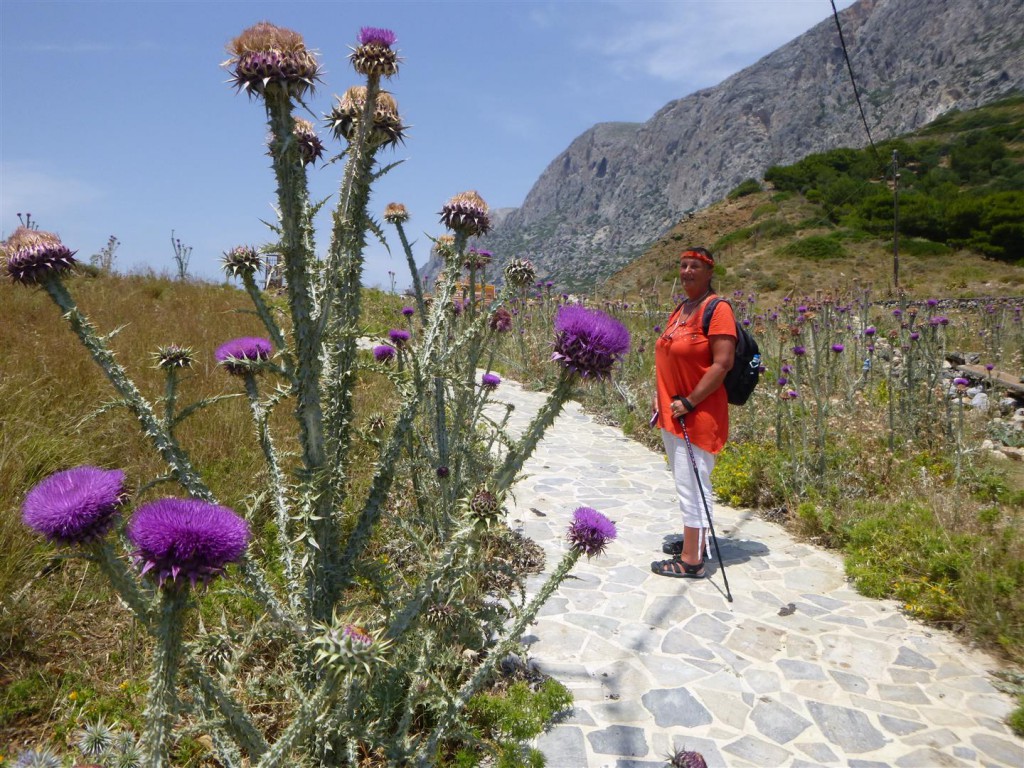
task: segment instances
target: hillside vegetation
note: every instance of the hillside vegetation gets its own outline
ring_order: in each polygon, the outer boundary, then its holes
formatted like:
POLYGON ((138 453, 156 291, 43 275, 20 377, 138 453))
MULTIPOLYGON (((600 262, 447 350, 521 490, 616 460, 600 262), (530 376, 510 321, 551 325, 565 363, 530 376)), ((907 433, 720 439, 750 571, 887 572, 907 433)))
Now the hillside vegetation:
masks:
POLYGON ((892 153, 898 151, 899 288, 913 295, 957 297, 1018 295, 1024 292, 1024 179, 1024 95, 968 112, 947 114, 917 133, 861 150, 843 149, 812 155, 793 165, 768 169, 763 180, 747 180, 724 200, 680 222, 645 254, 611 277, 598 292, 611 297, 669 297, 676 275, 676 259, 683 246, 702 244, 712 248, 719 262, 720 290, 750 290, 767 300, 819 290, 835 293, 870 286, 875 298, 893 297, 897 286, 894 273, 892 153))

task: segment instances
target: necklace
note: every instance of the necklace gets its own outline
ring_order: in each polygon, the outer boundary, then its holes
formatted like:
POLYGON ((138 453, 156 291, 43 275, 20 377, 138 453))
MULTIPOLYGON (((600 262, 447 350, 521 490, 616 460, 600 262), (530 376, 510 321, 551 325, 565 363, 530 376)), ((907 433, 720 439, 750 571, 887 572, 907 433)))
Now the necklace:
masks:
POLYGON ((679 326, 685 326, 690 320, 703 301, 712 293, 709 287, 701 296, 696 299, 688 299, 684 300, 680 308, 676 323, 679 326))
POLYGON ((666 343, 670 343, 678 330, 687 326, 701 304, 712 292, 709 286, 703 295, 693 300, 685 299, 679 307, 675 322, 668 327, 659 340, 666 343))

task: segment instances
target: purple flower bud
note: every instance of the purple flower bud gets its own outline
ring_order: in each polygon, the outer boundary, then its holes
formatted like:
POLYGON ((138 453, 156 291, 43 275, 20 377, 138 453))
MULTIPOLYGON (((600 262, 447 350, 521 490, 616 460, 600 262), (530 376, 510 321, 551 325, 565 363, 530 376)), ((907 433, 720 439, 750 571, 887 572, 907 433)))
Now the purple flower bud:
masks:
POLYGON ((787 375, 793 371, 792 366, 791 366, 787 364, 781 367, 781 373, 785 375, 787 375))
POLYGON ((805 305, 801 305, 797 307, 797 311, 802 314, 802 313, 806 313, 808 311, 808 307, 805 305))
POLYGON ((990 372, 994 369, 994 364, 989 363, 985 365, 985 369, 990 372))
POLYGON ((778 386, 782 387, 787 385, 788 383, 788 378, 784 376, 780 376, 777 381, 778 386))
POLYGON ((926 305, 931 308, 932 308, 938 305, 938 300, 933 298, 929 298, 926 302, 926 305))
POLYGON ((442 223, 451 231, 469 236, 486 234, 490 229, 489 208, 476 191, 467 191, 454 196, 445 203, 440 214, 442 223))
POLYGON ((797 390, 790 389, 782 394, 783 399, 789 399, 787 400, 796 399, 799 397, 797 390))
POLYGON ((358 37, 359 44, 349 57, 355 70, 359 73, 365 75, 375 75, 388 78, 392 77, 397 72, 399 59, 392 47, 396 41, 396 36, 394 32, 388 29, 369 27, 362 27, 358 37))
POLYGON ((22 522, 54 543, 73 545, 85 543, 103 537, 115 522, 126 496, 124 485, 125 476, 122 470, 105 470, 90 466, 80 466, 50 475, 30 490, 22 506, 22 522))
POLYGON ((401 309, 401 314, 407 318, 413 316, 415 313, 415 309, 412 307, 406 306, 401 309))
POLYGON ((869 326, 864 329, 864 335, 869 338, 874 336, 878 330, 873 326, 869 326))
POLYGON ((749 318, 744 318, 741 323, 744 327, 748 327, 752 324, 749 318))
POLYGON ((566 368, 585 377, 605 378, 609 376, 614 365, 629 351, 630 335, 627 329, 618 321, 599 311, 576 306, 561 306, 558 311, 554 324, 556 335, 552 359, 558 362, 566 368))
POLYGON ((898 318, 902 316, 902 310, 898 308, 892 310, 892 313, 893 317, 898 318))
POLYGON ((910 333, 909 337, 911 341, 916 341, 920 339, 920 333, 915 331, 910 333))
POLYGON ((41 283, 52 277, 58 277, 72 268, 75 264, 74 252, 68 249, 56 235, 19 226, 7 240, 0 244, 0 264, 5 263, 7 273, 14 282, 24 285, 32 285, 41 283))
POLYGON ((609 541, 613 540, 617 534, 615 524, 600 512, 589 507, 581 506, 574 511, 573 520, 567 532, 567 537, 573 548, 578 549, 589 557, 603 553, 609 541))
POLYGON ((379 362, 387 362, 393 359, 398 351, 395 348, 389 345, 384 344, 375 346, 372 351, 374 358, 379 362))
POLYGON ((436 474, 439 479, 445 479, 449 476, 450 472, 449 468, 443 465, 436 468, 436 474))
POLYGON ((269 359, 272 353, 272 345, 268 339, 256 337, 242 337, 228 341, 215 350, 215 359, 230 375, 244 375, 257 369, 259 363, 269 359))
POLYGON ((833 352, 838 354, 843 352, 845 348, 843 344, 839 343, 835 343, 831 345, 831 349, 833 352))
POLYGON ((501 378, 497 375, 489 372, 482 375, 481 384, 482 388, 488 391, 492 391, 496 389, 501 382, 501 378))
POLYGON ((127 538, 137 548, 133 556, 142 565, 142 574, 151 572, 162 587, 165 583, 180 584, 186 579, 193 585, 198 581, 207 582, 224 571, 226 565, 241 558, 249 542, 250 534, 248 523, 229 508, 196 499, 164 498, 138 507, 127 526, 127 538))
POLYGON ((406 329, 391 329, 388 333, 390 339, 397 347, 402 348, 411 339, 411 334, 406 329))
POLYGON ((806 351, 804 347, 799 345, 793 347, 793 351, 794 355, 798 356, 802 356, 806 354, 806 351))
POLYGON ((661 326, 659 325, 655 325, 653 329, 654 333, 656 334, 660 334, 662 330, 661 326))
POLYGON ((956 387, 961 388, 966 388, 969 384, 969 380, 963 377, 957 377, 953 379, 953 383, 956 387))

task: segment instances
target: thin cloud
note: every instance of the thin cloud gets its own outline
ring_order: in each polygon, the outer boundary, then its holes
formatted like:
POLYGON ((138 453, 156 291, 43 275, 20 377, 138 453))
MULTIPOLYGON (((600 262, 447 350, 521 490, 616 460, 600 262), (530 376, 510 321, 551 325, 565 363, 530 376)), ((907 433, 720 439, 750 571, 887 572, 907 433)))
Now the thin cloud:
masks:
POLYGON ((33 53, 83 55, 129 52, 141 53, 159 50, 160 46, 150 41, 137 41, 128 46, 118 45, 107 43, 81 41, 68 43, 44 42, 27 43, 17 46, 12 46, 12 49, 24 53, 33 53))
POLYGON ((31 212, 44 229, 48 225, 52 227, 59 218, 77 211, 102 199, 105 195, 98 187, 88 182, 10 163, 0 164, 0 223, 5 231, 17 227, 17 213, 31 212))
MULTIPOLYGON (((576 43, 583 51, 603 57, 610 70, 624 79, 647 78, 699 88, 717 84, 743 67, 798 36, 829 16, 830 6, 820 2, 764 2, 749 0, 707 2, 700 0, 680 3, 610 3, 603 6, 602 18, 576 39, 576 43)), ((852 0, 837 4, 846 8, 852 0)))

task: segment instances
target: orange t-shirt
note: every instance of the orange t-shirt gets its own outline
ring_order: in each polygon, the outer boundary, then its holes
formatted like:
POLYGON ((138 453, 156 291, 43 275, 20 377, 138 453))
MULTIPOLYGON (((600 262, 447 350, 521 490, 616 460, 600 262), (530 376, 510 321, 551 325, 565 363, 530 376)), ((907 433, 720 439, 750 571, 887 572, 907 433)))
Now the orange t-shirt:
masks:
MULTIPOLYGON (((708 297, 683 325, 678 324, 681 306, 672 313, 664 332, 655 343, 655 357, 658 417, 657 426, 683 438, 682 428, 672 416, 670 406, 673 396, 687 396, 711 367, 712 355, 709 336, 722 335, 736 337, 735 319, 731 306, 723 300, 717 305, 709 325, 708 337, 704 335, 702 324, 705 305, 714 295, 708 297)), ((713 454, 719 453, 727 441, 729 426, 728 400, 724 386, 721 386, 684 417, 690 439, 693 444, 713 454)))

